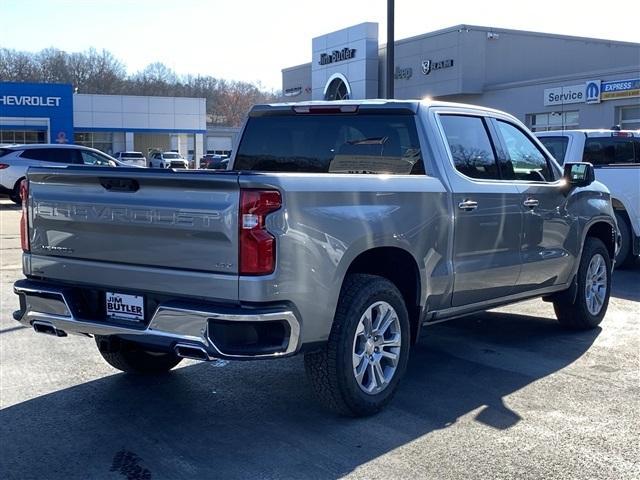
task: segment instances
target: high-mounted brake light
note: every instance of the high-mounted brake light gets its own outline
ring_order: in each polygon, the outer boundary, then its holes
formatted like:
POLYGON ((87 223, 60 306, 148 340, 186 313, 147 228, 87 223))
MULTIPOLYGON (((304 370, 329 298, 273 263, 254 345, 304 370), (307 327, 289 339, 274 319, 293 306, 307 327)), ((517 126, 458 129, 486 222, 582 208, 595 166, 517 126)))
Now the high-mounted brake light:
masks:
POLYGON ((275 244, 275 237, 266 230, 265 219, 267 215, 279 209, 282 205, 280 193, 276 190, 261 190, 243 189, 240 194, 239 229, 239 274, 244 275, 263 275, 272 273, 275 268, 275 259, 276 255, 275 244))
POLYGON ((319 105, 315 106, 311 105, 304 105, 302 106, 294 106, 293 109, 295 113, 320 114, 350 113, 356 113, 358 110, 358 105, 341 105, 337 106, 331 105, 325 105, 327 106, 319 105))
POLYGON ((634 135, 630 132, 626 132, 616 131, 617 132, 612 132, 611 136, 614 137, 631 137, 634 135))
POLYGON ((29 188, 28 180, 25 179, 21 181, 20 188, 21 208, 22 212, 20 222, 21 247, 24 252, 29 252, 30 250, 29 234, 28 230, 29 226, 28 219, 28 210, 29 188))

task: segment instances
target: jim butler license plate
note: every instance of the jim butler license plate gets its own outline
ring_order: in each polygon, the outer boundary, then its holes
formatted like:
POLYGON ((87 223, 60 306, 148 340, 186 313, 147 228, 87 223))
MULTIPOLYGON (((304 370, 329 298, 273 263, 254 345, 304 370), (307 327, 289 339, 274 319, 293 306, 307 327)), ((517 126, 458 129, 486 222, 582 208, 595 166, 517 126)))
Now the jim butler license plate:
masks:
POLYGON ((144 298, 141 296, 130 295, 110 292, 106 292, 106 307, 107 317, 117 319, 135 321, 144 321, 144 298))

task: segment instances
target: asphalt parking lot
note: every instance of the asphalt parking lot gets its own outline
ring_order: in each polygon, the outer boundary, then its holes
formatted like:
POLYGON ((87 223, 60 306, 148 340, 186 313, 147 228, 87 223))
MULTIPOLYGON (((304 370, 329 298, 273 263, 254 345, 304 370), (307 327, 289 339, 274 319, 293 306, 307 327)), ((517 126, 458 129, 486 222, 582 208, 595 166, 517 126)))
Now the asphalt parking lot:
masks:
POLYGON ((301 478, 560 479, 640 479, 640 267, 615 272, 610 309, 600 329, 574 334, 558 327, 550 304, 535 300, 431 327, 411 354, 409 371, 394 401, 383 413, 369 419, 345 419, 326 412, 315 403, 304 373, 302 358, 241 363, 185 361, 169 375, 159 378, 130 377, 111 368, 101 359, 92 340, 78 337, 52 338, 21 327, 10 316, 18 304, 11 285, 21 274, 18 224, 19 210, 3 199, 0 203, 1 308, 0 327, 0 479, 122 479, 245 478, 301 478))

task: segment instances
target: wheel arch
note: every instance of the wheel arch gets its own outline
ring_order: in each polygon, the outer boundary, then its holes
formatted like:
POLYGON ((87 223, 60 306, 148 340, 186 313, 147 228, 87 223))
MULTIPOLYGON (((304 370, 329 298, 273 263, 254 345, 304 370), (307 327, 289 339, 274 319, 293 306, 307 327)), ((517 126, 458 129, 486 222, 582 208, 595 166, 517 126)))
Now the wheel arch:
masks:
POLYGON ((377 247, 364 251, 354 258, 347 269, 343 281, 351 274, 361 273, 381 276, 392 282, 398 288, 404 299, 409 315, 411 330, 411 340, 413 344, 417 340, 421 323, 422 308, 420 304, 421 298, 422 284, 418 265, 412 254, 406 250, 398 247, 385 246, 387 247, 377 247))

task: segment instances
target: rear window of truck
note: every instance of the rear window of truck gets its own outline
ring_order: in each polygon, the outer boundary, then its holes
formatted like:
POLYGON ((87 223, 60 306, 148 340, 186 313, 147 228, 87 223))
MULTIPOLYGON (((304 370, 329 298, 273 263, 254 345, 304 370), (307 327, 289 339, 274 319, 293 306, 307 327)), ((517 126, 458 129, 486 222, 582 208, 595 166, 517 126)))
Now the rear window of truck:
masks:
POLYGON ((414 116, 410 115, 395 115, 369 114, 347 115, 308 114, 302 115, 291 114, 274 116, 253 117, 249 118, 237 152, 234 169, 246 171, 321 173, 360 174, 424 174, 424 170, 414 116))
POLYGON ((568 145, 569 138, 565 136, 546 136, 542 137, 538 137, 538 139, 559 163, 562 164, 564 163, 564 159, 568 145))
POLYGON ((633 138, 619 138, 597 137, 592 137, 586 139, 583 157, 583 161, 592 163, 595 166, 634 164, 640 162, 635 156, 633 138))

